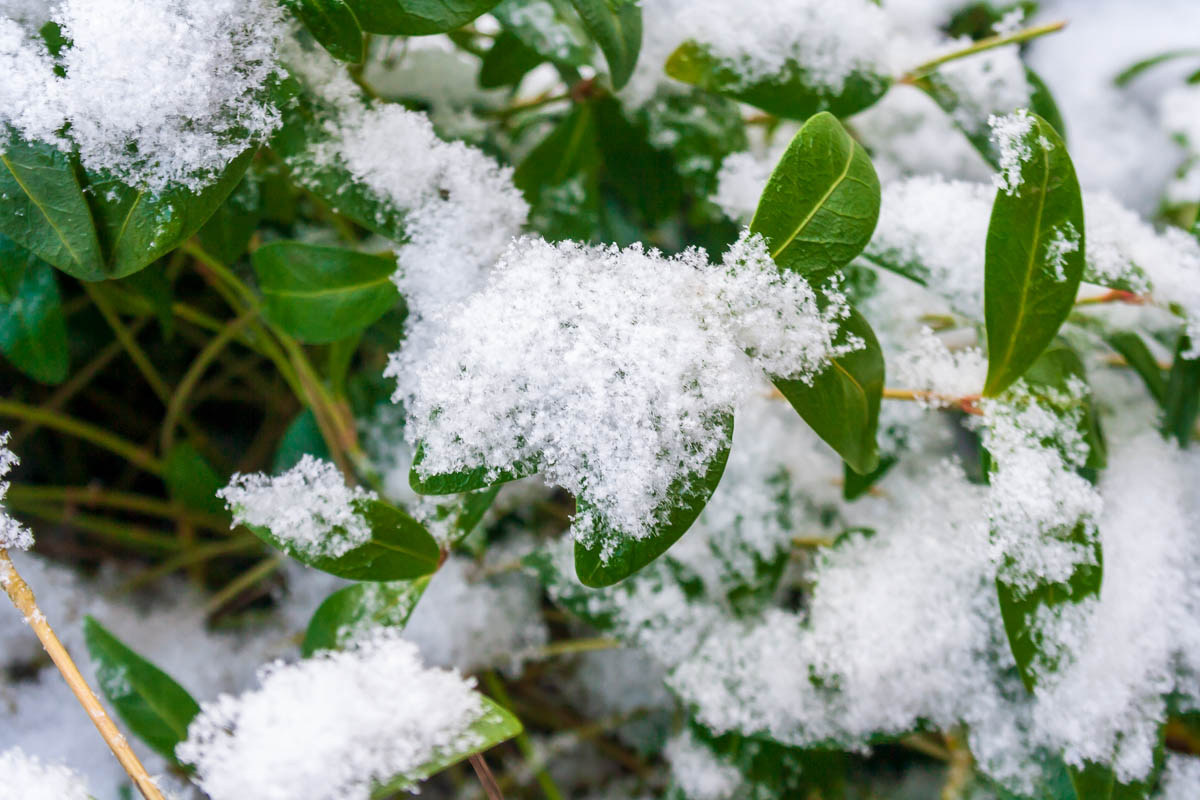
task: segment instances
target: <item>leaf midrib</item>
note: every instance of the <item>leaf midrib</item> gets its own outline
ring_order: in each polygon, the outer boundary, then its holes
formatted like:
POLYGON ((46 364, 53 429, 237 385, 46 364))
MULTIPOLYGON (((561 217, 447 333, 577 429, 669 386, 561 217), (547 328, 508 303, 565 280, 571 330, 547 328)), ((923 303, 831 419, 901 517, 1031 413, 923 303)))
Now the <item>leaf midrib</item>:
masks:
POLYGON ((856 145, 852 143, 845 165, 841 173, 814 205, 810 211, 801 221, 789 237, 775 250, 771 252, 772 260, 776 259, 799 235, 807 226, 836 190, 847 178, 854 158, 856 145))
POLYGON ((264 295, 271 295, 279 297, 306 298, 313 298, 365 290, 390 282, 390 275, 386 275, 363 283, 340 285, 342 286, 307 291, 288 289, 276 289, 263 286, 261 290, 264 295))

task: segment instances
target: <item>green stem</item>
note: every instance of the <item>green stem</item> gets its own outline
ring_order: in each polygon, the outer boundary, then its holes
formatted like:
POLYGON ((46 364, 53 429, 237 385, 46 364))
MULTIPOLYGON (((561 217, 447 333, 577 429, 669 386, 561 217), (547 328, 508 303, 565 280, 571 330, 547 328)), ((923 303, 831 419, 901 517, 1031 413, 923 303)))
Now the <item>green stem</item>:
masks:
POLYGON ((94 425, 83 422, 60 412, 31 406, 14 400, 0 400, 0 417, 11 417, 36 423, 84 440, 124 458, 131 463, 150 473, 162 477, 164 470, 163 463, 144 449, 120 437, 94 425))
POLYGON ((1013 33, 993 36, 980 40, 965 48, 943 55, 921 64, 910 70, 898 80, 903 83, 913 83, 946 63, 1010 44, 1022 43, 1063 29, 1068 24, 1065 20, 1027 28, 1013 33))
POLYGON ((54 507, 18 501, 9 496, 5 501, 12 510, 51 522, 62 523, 92 534, 111 542, 125 546, 137 551, 172 552, 179 550, 179 546, 174 537, 148 528, 81 513, 60 507, 54 507))
POLYGON ((97 284, 81 281, 83 287, 114 333, 117 339, 125 349, 136 367, 165 406, 170 396, 170 390, 128 328, 124 325, 105 294, 97 284))
POLYGON ((160 451, 167 454, 173 444, 175 425, 184 413, 186 401, 210 364, 252 318, 254 311, 248 311, 227 324, 222 331, 207 344, 195 358, 174 392, 167 401, 167 409, 161 429, 160 451))
MULTIPOLYGON (((557 786, 539 758, 527 733, 523 731, 515 737, 515 742, 527 764, 534 772, 537 781, 547 800, 564 800, 565 796, 557 786)), ((514 704, 503 683, 493 671, 487 671, 483 676, 485 685, 495 701, 512 712, 514 704)))
POLYGON ((206 530, 223 533, 229 533, 228 521, 218 516, 188 509, 160 499, 139 494, 88 486, 55 486, 14 484, 9 487, 7 498, 12 501, 38 505, 53 504, 66 504, 100 508, 108 508, 191 523, 206 530))
POLYGON ((210 615, 216 612, 242 592, 267 577, 282 566, 284 559, 283 555, 276 553, 260 562, 255 566, 240 575, 212 596, 206 605, 206 614, 210 615))
POLYGON ((138 574, 120 587, 119 592, 127 593, 181 569, 222 556, 259 550, 263 548, 262 541, 252 537, 246 537, 196 546, 163 561, 157 565, 138 574))

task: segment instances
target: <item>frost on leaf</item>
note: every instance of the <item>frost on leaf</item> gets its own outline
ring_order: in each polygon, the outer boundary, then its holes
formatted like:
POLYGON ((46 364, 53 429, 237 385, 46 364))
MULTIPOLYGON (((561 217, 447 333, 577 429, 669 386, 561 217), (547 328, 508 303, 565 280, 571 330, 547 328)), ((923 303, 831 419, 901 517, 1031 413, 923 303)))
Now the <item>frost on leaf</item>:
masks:
POLYGON ((368 800, 376 785, 413 772, 437 758, 483 744, 469 728, 487 714, 481 698, 457 671, 424 668, 415 645, 399 639, 397 633, 380 630, 372 638, 360 640, 353 649, 342 652, 327 651, 292 665, 276 662, 259 671, 259 687, 238 696, 225 695, 202 705, 201 713, 189 725, 188 738, 177 747, 178 758, 196 769, 196 782, 214 800, 240 800, 249 796, 266 800, 368 800))
POLYGON ((603 526, 637 539, 650 535, 670 510, 674 484, 702 474, 724 445, 724 419, 757 383, 762 372, 809 381, 834 357, 862 343, 833 344, 847 305, 835 290, 825 308, 818 308, 816 293, 799 275, 778 271, 760 239, 745 236, 715 265, 698 249, 669 258, 639 245, 624 249, 522 239, 507 250, 484 289, 446 314, 443 331, 427 359, 402 370, 403 348, 389 370, 400 381, 394 399, 405 403, 409 414, 408 437, 423 444, 424 459, 415 468, 422 478, 484 467, 491 479, 522 464, 536 463, 547 480, 587 499, 589 506, 573 519, 576 539, 610 553, 615 543, 593 541, 603 526))
POLYGON ((6 432, 0 435, 0 550, 10 549, 27 550, 33 545, 33 536, 29 530, 7 514, 4 508, 3 501, 10 485, 3 479, 20 460, 6 446, 10 435, 6 432))
POLYGON ((376 495, 359 487, 347 487, 341 474, 333 464, 305 454, 297 465, 281 475, 272 477, 262 474, 235 474, 228 485, 217 493, 234 513, 234 524, 245 524, 269 529, 276 538, 307 556, 336 558, 369 541, 371 530, 366 520, 354 506, 358 502, 376 499, 376 495))
POLYGON ((266 84, 275 72, 275 45, 283 30, 281 7, 267 0, 65 0, 55 5, 51 17, 69 43, 57 58, 51 56, 33 24, 23 25, 10 18, 0 18, 0 60, 6 80, 0 90, 0 123, 11 126, 27 139, 49 142, 65 152, 76 151, 88 170, 111 173, 126 183, 159 191, 174 183, 198 191, 248 146, 261 141, 278 125, 278 113, 265 97, 266 84))

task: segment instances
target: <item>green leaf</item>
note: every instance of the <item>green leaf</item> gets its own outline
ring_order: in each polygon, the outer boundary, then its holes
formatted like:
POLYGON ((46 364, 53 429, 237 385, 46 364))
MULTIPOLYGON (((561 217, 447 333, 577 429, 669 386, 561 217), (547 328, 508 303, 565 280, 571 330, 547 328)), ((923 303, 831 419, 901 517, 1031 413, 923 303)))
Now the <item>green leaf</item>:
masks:
POLYGON ((750 230, 766 238, 772 256, 780 267, 798 272, 814 284, 848 263, 862 251, 874 231, 880 208, 880 185, 874 169, 865 151, 832 114, 820 113, 808 121, 795 136, 773 171, 760 199, 750 230))
POLYGON ((228 483, 227 478, 222 476, 190 442, 178 442, 165 455, 163 479, 172 500, 188 508, 222 517, 229 517, 224 501, 215 494, 228 483))
POLYGON ((173 185, 158 193, 129 186, 108 174, 88 173, 88 200, 106 258, 103 270, 82 272, 64 268, 71 275, 89 281, 119 278, 136 272, 175 248, 200 230, 240 182, 254 156, 256 148, 249 148, 231 162, 217 178, 196 193, 181 185, 173 185))
POLYGON ((268 544, 300 562, 342 578, 358 581, 385 581, 408 580, 433 573, 440 564, 441 552, 438 544, 423 526, 402 510, 379 500, 355 500, 355 511, 364 516, 371 531, 371 540, 337 557, 307 554, 275 536, 269 529, 257 526, 246 526, 257 536, 268 544))
POLYGON ((597 145, 593 110, 590 103, 573 104, 569 112, 533 150, 518 165, 513 176, 514 183, 523 193, 531 208, 530 225, 550 240, 572 239, 591 240, 598 223, 599 204, 597 174, 600 157, 597 145))
POLYGON ((1165 405, 1167 393, 1167 382, 1162 369, 1139 334, 1131 331, 1119 331, 1106 336, 1106 341, 1140 376, 1150 394, 1161 407, 1165 405))
POLYGON ((852 501, 864 495, 898 463, 899 459, 890 455, 880 458, 877 467, 867 474, 860 474, 847 464, 843 464, 844 469, 842 497, 845 501, 852 501))
POLYGON ((1127 85, 1144 72, 1160 64, 1183 57, 1200 57, 1200 49, 1191 48, 1169 51, 1137 61, 1118 74, 1113 80, 1114 84, 1119 87, 1127 85))
POLYGON ((572 0, 573 5, 593 38, 600 47, 608 64, 613 89, 619 89, 627 83, 635 68, 642 42, 642 18, 640 4, 635 0, 572 0))
POLYGON ((498 19, 505 30, 515 35, 529 48, 541 55, 545 61, 577 67, 589 63, 594 49, 580 21, 572 9, 570 0, 504 0, 490 12, 498 19))
POLYGON ((1184 356, 1192 347, 1190 338, 1185 333, 1181 333, 1177 345, 1173 364, 1168 377, 1161 430, 1166 438, 1174 437, 1181 447, 1187 447, 1194 434, 1197 417, 1200 412, 1200 359, 1189 359, 1184 356))
POLYGON ((804 120, 819 112, 825 111, 844 118, 872 105, 886 92, 890 84, 889 77, 856 72, 848 76, 839 91, 834 92, 814 84, 807 71, 792 62, 780 74, 749 83, 729 63, 718 58, 702 43, 687 40, 672 53, 665 65, 666 74, 675 79, 738 100, 785 119, 804 120))
POLYGON ((1025 72, 1027 80, 1031 88, 1030 103, 1030 110, 1050 124, 1065 142, 1067 138, 1067 132, 1065 126, 1065 121, 1049 88, 1037 73, 1026 67, 1025 72))
POLYGON ((519 720, 509 711, 485 696, 480 695, 485 713, 468 728, 475 743, 470 747, 449 750, 441 753, 433 760, 387 782, 374 790, 371 795, 373 799, 387 798, 410 787, 417 782, 436 774, 474 754, 483 752, 522 733, 523 728, 519 720))
POLYGON ((301 410, 289 425, 279 443, 272 464, 272 471, 277 474, 287 471, 296 465, 305 454, 328 460, 330 456, 327 445, 317 423, 315 415, 310 407, 301 410))
POLYGON ((483 57, 478 79, 481 88, 494 88, 517 85, 526 74, 544 61, 543 56, 525 44, 523 40, 511 32, 503 31, 494 39, 492 46, 483 57))
POLYGON ((300 20, 317 41, 336 59, 357 64, 362 62, 364 57, 363 31, 354 12, 345 0, 285 0, 285 4, 300 20))
POLYGON ((643 121, 630 121, 620 104, 611 96, 594 102, 593 112, 597 146, 602 158, 602 177, 605 185, 613 190, 626 205, 637 212, 645 225, 652 226, 678 211, 682 198, 682 185, 671 154, 656 148, 651 144, 649 129, 643 121))
POLYGON ((401 300, 391 278, 397 266, 393 258, 367 254, 341 248, 312 245, 298 242, 278 241, 261 247, 254 252, 252 261, 264 300, 263 311, 267 319, 301 341, 313 343, 329 343, 360 332, 381 317, 401 300))
POLYGON ((165 337, 171 337, 175 327, 174 302, 174 290, 166 274, 166 265, 160 262, 119 280, 120 287, 127 289, 147 302, 155 315, 165 337))
POLYGON ((48 143, 28 143, 9 129, 0 150, 0 232, 52 265, 78 277, 94 280, 104 278, 104 260, 89 206, 76 172, 67 156, 48 143))
POLYGON ((799 380, 772 379, 776 387, 813 430, 842 457, 848 466, 858 473, 866 475, 872 473, 879 464, 876 436, 885 369, 882 351, 869 323, 852 308, 850 314, 843 322, 838 341, 844 341, 849 336, 858 336, 866 346, 836 359, 808 385, 799 380))
MULTIPOLYGON (((575 567, 578 578, 584 585, 595 588, 613 585, 641 569, 664 553, 688 530, 700 514, 718 485, 725 468, 732 439, 734 419, 731 413, 724 422, 724 446, 709 463, 704 475, 692 475, 688 481, 677 480, 668 493, 669 510, 664 524, 647 537, 638 539, 603 525, 597 525, 596 537, 600 541, 617 541, 616 546, 606 562, 601 557, 601 546, 586 547, 577 541, 575 545, 575 567)), ((582 496, 576 499, 580 511, 588 508, 586 498, 582 496)))
POLYGON ((1031 114, 1032 126, 1020 146, 1029 148, 1030 156, 1020 166, 1020 185, 1010 194, 998 189, 988 230, 985 260, 985 311, 989 364, 983 395, 996 396, 1019 378, 1053 339, 1072 308, 1084 268, 1084 217, 1079 185, 1064 142, 1047 122, 1031 114), (1075 250, 1068 251, 1058 246, 1065 241, 1075 241, 1075 250))
POLYGON ((263 195, 263 180, 252 171, 248 171, 236 188, 197 233, 202 247, 222 264, 232 264, 244 254, 262 217, 263 195))
POLYGON ((498 0, 347 0, 363 30, 368 32, 389 35, 428 35, 448 32, 465 25, 497 5, 498 0))
POLYGON ((158 753, 173 763, 179 764, 174 754, 175 746, 187 738, 187 727, 201 709, 189 693, 164 672, 127 647, 89 615, 84 622, 85 642, 95 666, 100 689, 132 732, 158 753))
POLYGON ((501 470, 489 479, 487 466, 482 466, 453 473, 434 475, 424 478, 420 476, 417 467, 422 463, 424 456, 423 444, 418 443, 409 477, 410 487, 418 493, 425 495, 438 495, 455 494, 483 489, 534 475, 540 469, 536 462, 518 464, 507 470, 501 470))
POLYGON ((0 271, 10 299, 0 303, 0 351, 16 367, 37 381, 52 384, 62 383, 69 373, 69 352, 67 331, 54 269, 5 236, 0 235, 0 271))
POLYGON ((321 650, 341 649, 365 626, 381 626, 403 628, 429 583, 429 576, 409 581, 374 583, 357 583, 335 591, 317 609, 309 623, 301 649, 303 657, 308 657, 321 650))
POLYGON ((1106 443, 1100 427, 1099 415, 1090 392, 1080 401, 1081 408, 1061 405, 1061 397, 1070 396, 1072 384, 1088 384, 1084 364, 1075 350, 1063 341, 1059 340, 1051 344, 1028 369, 1024 376, 1024 380, 1032 392, 1054 408, 1059 413, 1071 413, 1077 409, 1082 412, 1079 424, 1079 432, 1089 448, 1088 458, 1084 466, 1089 469, 1103 469, 1107 463, 1106 443))

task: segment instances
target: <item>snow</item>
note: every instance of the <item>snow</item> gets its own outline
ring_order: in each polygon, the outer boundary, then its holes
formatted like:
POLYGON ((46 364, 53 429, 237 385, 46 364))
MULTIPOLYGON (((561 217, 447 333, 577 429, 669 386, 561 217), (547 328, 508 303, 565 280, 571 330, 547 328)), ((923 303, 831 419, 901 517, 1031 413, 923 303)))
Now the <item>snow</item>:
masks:
POLYGON ((24 526, 5 512, 3 502, 10 484, 4 480, 13 467, 19 464, 19 460, 6 446, 9 439, 9 433, 0 433, 0 550, 28 550, 33 544, 33 537, 31 532, 24 526))
POLYGON ((265 85, 275 71, 274 49, 283 28, 281 7, 266 0, 62 0, 52 17, 71 44, 60 56, 65 76, 58 76, 45 46, 34 42, 35 30, 0 17, 0 62, 16 80, 5 83, 0 119, 29 139, 45 141, 66 152, 75 148, 85 168, 113 173, 124 182, 158 192, 175 184, 198 190, 209 184, 232 159, 265 137, 278 125, 278 113, 265 98, 265 85))
POLYGON ((744 779, 735 766, 724 761, 702 745, 691 733, 685 732, 672 738, 665 747, 664 755, 671 768, 671 773, 675 783, 689 800, 733 800, 744 786, 744 779))
POLYGON ((605 528, 633 538, 645 538, 670 510, 675 482, 695 480, 722 448, 724 421, 761 370, 809 382, 834 356, 862 346, 860 342, 833 343, 846 305, 836 291, 825 308, 818 311, 814 290, 798 275, 777 270, 760 238, 745 236, 714 266, 702 251, 690 250, 671 258, 638 246, 623 249, 523 239, 513 245, 497 265, 486 288, 447 314, 446 328, 426 361, 410 372, 393 363, 390 373, 403 380, 393 399, 405 401, 410 415, 406 435, 424 446, 425 458, 416 470, 425 477, 483 466, 494 479, 501 471, 536 461, 546 481, 587 497, 572 526, 577 540, 600 546, 605 558, 618 542, 605 528))
POLYGON ((992 132, 991 137, 999 153, 999 171, 993 180, 996 187, 1009 196, 1017 194, 1022 182, 1022 166, 1034 156, 1034 151, 1028 139, 1034 127, 1033 117, 1024 109, 1020 109, 1013 113, 1002 116, 993 115, 987 120, 992 132))
POLYGON ((238 696, 226 695, 202 704, 201 712, 188 727, 188 738, 177 747, 178 758, 196 768, 196 781, 213 800, 231 800, 249 795, 266 800, 288 800, 301 796, 315 800, 369 800, 374 785, 412 772, 442 754, 459 751, 481 742, 470 726, 485 716, 485 708, 469 682, 456 672, 423 667, 416 646, 382 630, 375 637, 359 641, 352 651, 323 653, 291 665, 278 661, 261 669, 258 688, 238 696))
POLYGON ((281 475, 272 477, 262 474, 234 474, 228 486, 216 493, 234 514, 234 525, 248 525, 266 528, 279 540, 309 557, 336 558, 371 540, 371 529, 358 505, 376 499, 377 495, 360 487, 348 487, 336 466, 305 453, 296 466, 281 475))
POLYGON ((88 800, 89 796, 86 784, 78 775, 63 765, 44 763, 36 757, 24 753, 21 748, 17 747, 0 753, 0 797, 16 800, 88 800))

